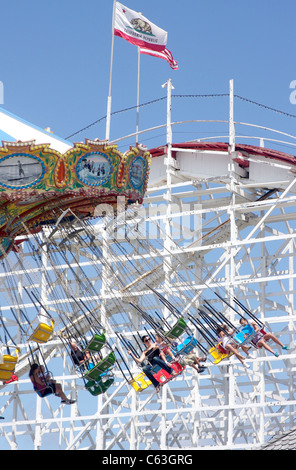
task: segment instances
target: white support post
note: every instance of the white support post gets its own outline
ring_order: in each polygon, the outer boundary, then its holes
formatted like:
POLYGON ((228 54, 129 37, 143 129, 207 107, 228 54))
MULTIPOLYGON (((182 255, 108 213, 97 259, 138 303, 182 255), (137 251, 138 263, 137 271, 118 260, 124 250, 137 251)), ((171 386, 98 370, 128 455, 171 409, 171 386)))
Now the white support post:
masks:
MULTIPOLYGON (((172 234, 171 227, 172 221, 171 217, 172 211, 172 171, 173 165, 171 152, 172 144, 172 135, 171 112, 171 92, 173 88, 171 79, 167 79, 169 80, 161 86, 167 88, 167 117, 166 115, 167 123, 167 146, 166 167, 167 189, 165 197, 167 204, 165 226, 165 236, 164 245, 168 250, 168 252, 171 252, 171 240, 172 234)), ((171 256, 165 261, 167 261, 164 266, 165 276, 165 290, 167 294, 170 290, 170 278, 172 270, 172 263, 171 256)))
POLYGON ((136 146, 138 143, 139 123, 139 103, 140 85, 140 47, 138 47, 138 60, 137 79, 137 106, 136 125, 136 146))
POLYGON ((233 79, 231 79, 229 83, 229 136, 230 154, 234 153, 235 151, 235 136, 234 115, 234 92, 233 79))
MULTIPOLYGON (((235 138, 234 115, 234 101, 233 84, 233 80, 230 80, 229 85, 229 176, 230 180, 231 202, 228 209, 230 221, 230 239, 231 243, 229 249, 230 262, 229 281, 229 299, 231 303, 233 303, 232 298, 233 300, 234 291, 233 286, 235 278, 235 259, 236 251, 235 247, 237 239, 237 229, 235 219, 235 210, 236 196, 235 179, 236 181, 235 172, 235 163, 233 159, 235 155, 235 138)), ((232 310, 231 315, 231 319, 233 322, 233 317, 234 315, 232 310)))
POLYGON ((112 79, 113 63, 114 41, 114 27, 116 8, 116 0, 113 0, 113 4, 112 25, 112 39, 111 46, 110 65, 109 86, 109 90, 107 104, 106 128, 106 130, 105 139, 109 141, 110 137, 111 114, 111 103, 112 99, 111 97, 112 79))
POLYGON ((111 95, 109 95, 107 101, 107 109, 106 126, 106 131, 105 138, 108 142, 110 138, 110 134, 111 118, 111 104, 112 100, 111 95))

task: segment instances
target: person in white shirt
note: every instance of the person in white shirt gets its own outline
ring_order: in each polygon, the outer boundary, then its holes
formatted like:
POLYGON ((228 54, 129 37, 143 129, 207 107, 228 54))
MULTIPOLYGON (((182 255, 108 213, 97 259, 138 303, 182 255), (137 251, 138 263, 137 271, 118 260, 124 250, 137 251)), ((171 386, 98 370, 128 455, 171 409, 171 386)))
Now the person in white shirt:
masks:
MULTIPOLYGON (((238 352, 238 346, 234 341, 231 335, 233 334, 233 330, 231 330, 226 326, 228 325, 223 324, 222 326, 217 328, 217 333, 221 341, 223 347, 226 351, 235 355, 244 366, 244 367, 248 368, 251 367, 244 362, 245 358, 238 352)), ((246 349, 245 352, 248 354, 246 349)))

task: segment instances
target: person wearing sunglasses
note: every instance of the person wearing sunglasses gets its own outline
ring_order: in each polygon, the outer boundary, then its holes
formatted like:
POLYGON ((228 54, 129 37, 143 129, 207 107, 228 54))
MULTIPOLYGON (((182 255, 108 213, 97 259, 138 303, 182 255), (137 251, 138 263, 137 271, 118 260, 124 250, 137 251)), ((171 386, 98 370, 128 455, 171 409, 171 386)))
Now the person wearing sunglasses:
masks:
POLYGON ((154 378, 152 370, 153 366, 157 365, 159 366, 173 376, 175 376, 176 372, 160 357, 162 354, 159 348, 156 343, 152 343, 151 339, 145 334, 141 339, 146 347, 145 351, 143 351, 140 357, 136 357, 130 350, 127 351, 133 358, 138 364, 142 364, 146 359, 149 363, 143 367, 143 371, 148 378, 152 383, 158 392, 160 388, 160 383, 154 378))

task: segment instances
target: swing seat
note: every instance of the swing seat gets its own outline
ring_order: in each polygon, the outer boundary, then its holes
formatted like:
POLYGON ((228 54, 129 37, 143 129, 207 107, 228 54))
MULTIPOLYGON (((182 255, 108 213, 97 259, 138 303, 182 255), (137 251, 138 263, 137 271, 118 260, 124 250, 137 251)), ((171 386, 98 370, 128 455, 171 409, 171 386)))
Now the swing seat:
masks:
POLYGON ((97 352, 99 352, 102 348, 106 342, 106 337, 104 331, 101 335, 95 334, 84 349, 84 351, 97 352))
POLYGON ((152 384, 152 383, 145 374, 144 371, 137 376, 129 381, 128 383, 133 387, 136 392, 140 392, 144 390, 152 384))
POLYGON ((166 381, 172 377, 170 373, 163 369, 161 369, 156 372, 158 373, 153 374, 154 378, 160 383, 162 383, 166 381))
POLYGON ((98 381, 101 375, 109 369, 115 364, 116 360, 116 358, 114 352, 111 352, 110 354, 101 360, 101 361, 94 365, 94 367, 89 370, 83 377, 87 380, 98 381))
POLYGON ((49 325, 44 322, 39 322, 37 326, 33 329, 33 321, 31 325, 30 325, 33 330, 33 331, 30 336, 29 335, 28 341, 34 341, 38 343, 46 343, 50 338, 53 332, 54 326, 54 321, 50 319, 50 323, 49 325))
POLYGON ((174 339, 179 337, 185 330, 187 326, 187 325, 183 317, 180 317, 180 318, 172 328, 172 329, 165 333, 165 336, 171 339, 174 339))
POLYGON ((188 354, 195 348, 197 344, 197 340, 192 336, 190 336, 186 338, 182 343, 178 344, 176 348, 173 348, 175 355, 178 354, 188 354))
POLYGON ((185 365, 181 365, 179 362, 175 361, 174 361, 169 365, 173 368, 175 372, 179 374, 180 373, 185 369, 185 365))
POLYGON ((3 381, 7 381, 11 379, 14 371, 10 371, 0 370, 0 380, 3 381))
POLYGON ((235 339, 233 340, 237 342, 236 343, 240 345, 244 343, 245 340, 243 332, 239 331, 241 332, 239 332, 235 335, 233 339, 235 339))
MULTIPOLYGON (((162 369, 158 366, 154 366, 152 369, 153 375, 156 380, 160 383, 166 382, 167 381, 173 378, 173 377, 170 373, 163 369, 162 369)), ((170 365, 177 374, 180 374, 185 368, 185 366, 183 366, 179 363, 176 361, 174 361, 170 363, 170 365)))
POLYGON ((0 370, 4 369, 7 370, 14 370, 17 362, 18 360, 18 355, 16 356, 8 355, 4 355, 3 357, 3 361, 4 362, 0 363, 0 370))
POLYGON ((85 387, 93 396, 97 396, 101 394, 106 392, 108 388, 112 385, 114 381, 114 377, 110 377, 105 380, 101 378, 99 381, 95 381, 91 380, 86 383, 85 387))
POLYGON ((251 325, 247 324, 248 325, 243 326, 238 333, 234 336, 234 340, 235 340, 237 344, 242 345, 249 343, 253 338, 255 335, 255 331, 253 327, 251 325))
POLYGON ((13 383, 11 382, 18 381, 18 377, 17 375, 13 373, 11 377, 11 378, 4 382, 6 384, 13 383))
POLYGON ((5 381, 10 380, 12 376, 14 373, 15 367, 18 360, 19 352, 19 351, 16 347, 15 351, 15 355, 10 354, 6 354, 2 355, 0 365, 0 380, 4 380, 5 381))
POLYGON ((6 363, 0 363, 0 371, 14 371, 15 369, 15 363, 13 362, 8 362, 6 363))
POLYGON ((209 354, 213 357, 214 361, 214 364, 217 364, 222 360, 231 356, 221 345, 221 344, 218 343, 217 345, 213 347, 209 350, 209 354))
POLYGON ((45 389, 40 390, 35 387, 33 387, 34 391, 36 392, 39 397, 44 398, 54 393, 52 387, 48 386, 50 385, 45 385, 44 388, 45 389), (45 394, 42 394, 42 390, 46 389, 45 388, 48 388, 52 390, 48 390, 45 394))

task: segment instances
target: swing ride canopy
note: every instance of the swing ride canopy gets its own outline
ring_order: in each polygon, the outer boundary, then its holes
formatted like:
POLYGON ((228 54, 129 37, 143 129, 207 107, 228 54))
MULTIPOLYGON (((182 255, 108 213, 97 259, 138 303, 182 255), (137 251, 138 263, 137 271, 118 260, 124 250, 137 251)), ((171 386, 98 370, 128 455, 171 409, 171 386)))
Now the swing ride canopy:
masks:
POLYGON ((31 230, 38 229, 43 225, 54 225, 64 211, 71 211, 81 219, 102 215, 101 204, 107 205, 107 210, 117 206, 119 196, 124 197, 124 206, 137 202, 142 203, 148 180, 150 161, 150 153, 141 147, 132 147, 123 154, 117 150, 117 145, 109 145, 108 141, 87 140, 83 143, 72 144, 22 120, 2 110, 0 114, 0 136, 2 143, 0 150, 0 258, 15 246, 15 237, 26 234, 26 228, 31 230))

